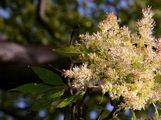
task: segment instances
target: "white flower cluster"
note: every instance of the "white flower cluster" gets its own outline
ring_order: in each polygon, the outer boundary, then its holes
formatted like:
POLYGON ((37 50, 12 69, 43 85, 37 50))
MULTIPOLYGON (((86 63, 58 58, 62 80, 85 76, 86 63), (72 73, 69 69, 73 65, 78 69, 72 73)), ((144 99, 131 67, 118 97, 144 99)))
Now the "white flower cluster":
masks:
POLYGON ((103 94, 108 93, 112 99, 117 99, 123 97, 124 102, 119 106, 125 108, 129 108, 139 110, 156 101, 161 99, 161 81, 160 83, 155 79, 158 74, 160 74, 160 63, 161 61, 159 40, 157 40, 152 36, 152 32, 154 24, 152 17, 152 13, 149 7, 143 10, 143 18, 136 23, 137 28, 138 32, 130 32, 127 27, 121 27, 119 26, 117 18, 113 13, 107 14, 107 16, 99 25, 99 31, 90 35, 91 34, 80 35, 81 42, 74 45, 83 53, 76 59, 79 61, 87 64, 77 67, 75 67, 69 70, 64 70, 64 76, 73 79, 73 86, 77 88, 82 89, 86 88, 91 85, 91 83, 97 82, 101 86, 103 94), (158 50, 152 50, 154 46, 158 50))
POLYGON ((73 83, 73 87, 77 88, 82 89, 86 87, 87 87, 88 84, 91 79, 92 75, 92 71, 91 70, 87 68, 87 64, 83 64, 82 66, 78 67, 76 66, 74 67, 70 70, 68 70, 64 71, 64 75, 65 77, 74 78, 73 83))

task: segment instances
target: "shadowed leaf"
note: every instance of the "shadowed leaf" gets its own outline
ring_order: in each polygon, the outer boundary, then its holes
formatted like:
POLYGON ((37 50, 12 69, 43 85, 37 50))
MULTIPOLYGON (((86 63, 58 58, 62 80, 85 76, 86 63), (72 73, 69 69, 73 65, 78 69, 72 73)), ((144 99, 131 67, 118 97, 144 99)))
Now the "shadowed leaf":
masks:
POLYGON ((11 90, 12 91, 17 91, 22 92, 28 94, 35 95, 49 90, 53 88, 49 86, 44 84, 30 83, 23 85, 11 90))
POLYGON ((32 67, 32 69, 44 83, 52 85, 64 85, 63 81, 62 80, 58 75, 47 69, 39 67, 32 67))

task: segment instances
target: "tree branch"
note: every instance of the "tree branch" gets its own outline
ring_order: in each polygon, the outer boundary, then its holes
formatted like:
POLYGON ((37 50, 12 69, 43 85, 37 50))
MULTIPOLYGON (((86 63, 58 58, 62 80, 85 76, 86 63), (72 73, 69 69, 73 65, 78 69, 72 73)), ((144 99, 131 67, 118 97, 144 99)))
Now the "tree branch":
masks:
POLYGON ((13 42, 5 41, 4 42, 0 42, 0 65, 7 64, 15 64, 20 65, 31 64, 29 65, 38 64, 43 64, 48 63, 46 64, 53 63, 54 63, 59 60, 63 58, 62 57, 53 52, 52 53, 53 46, 33 45, 21 45, 13 42))
MULTIPOLYGON (((112 111, 110 112, 108 116, 103 119, 104 120, 108 120, 115 117, 118 113, 119 113, 124 109, 122 109, 118 106, 123 102, 124 102, 122 97, 118 98, 120 99, 116 101, 114 100, 113 100, 109 97, 111 105, 114 107, 112 111)), ((109 95, 108 94, 108 96, 109 96, 109 95)))
POLYGON ((49 24, 45 15, 46 8, 45 4, 45 0, 38 0, 37 13, 36 11, 37 16, 36 14, 38 22, 42 25, 42 28, 43 26, 45 30, 46 29, 51 37, 54 39, 56 39, 55 33, 54 30, 49 24))
POLYGON ((79 102, 79 106, 80 104, 79 109, 79 120, 86 120, 86 108, 87 110, 85 102, 86 94, 87 93, 85 93, 82 98, 79 102))
MULTIPOLYGON (((107 95, 110 100, 111 105, 114 107, 112 111, 108 114, 109 115, 102 120, 108 120, 114 117, 123 110, 124 109, 122 109, 118 106, 123 102, 124 102, 122 97, 119 98, 119 100, 114 100, 110 99, 109 95, 108 94, 107 92, 106 97, 107 95)), ((93 87, 91 88, 92 87, 88 88, 87 87, 86 94, 91 95, 101 95, 102 93, 102 88, 98 86, 93 87)), ((103 112, 102 110, 101 112, 97 118, 98 120, 103 112)), ((78 90, 76 89, 72 88, 74 89, 72 89, 74 93, 78 90)), ((71 91, 65 91, 69 93, 71 91)))

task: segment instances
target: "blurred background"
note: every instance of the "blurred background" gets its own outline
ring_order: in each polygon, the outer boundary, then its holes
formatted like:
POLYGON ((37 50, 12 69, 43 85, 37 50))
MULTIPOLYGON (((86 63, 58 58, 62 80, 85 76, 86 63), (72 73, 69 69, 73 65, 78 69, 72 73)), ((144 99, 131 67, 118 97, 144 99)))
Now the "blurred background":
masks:
MULTIPOLYGON (((61 69, 67 68, 70 62, 68 58, 63 57, 53 52, 52 49, 67 46, 69 45, 70 41, 74 41, 78 39, 79 34, 82 34, 88 32, 90 33, 95 32, 99 21, 103 19, 106 13, 113 12, 118 16, 121 25, 127 25, 131 30, 135 30, 136 25, 135 23, 141 16, 141 10, 149 6, 151 7, 154 13, 154 18, 156 22, 156 25, 153 33, 156 37, 160 37, 161 33, 161 0, 0 0, 0 120, 47 120, 47 118, 52 120, 63 120, 65 114, 62 110, 58 110, 52 113, 45 108, 43 108, 38 111, 31 111, 30 108, 33 103, 34 99, 26 96, 26 95, 18 93, 11 93, 7 91, 20 85, 31 82, 41 82, 37 76, 33 73, 29 66, 36 65, 46 67, 52 70, 54 70, 48 65, 51 64, 61 69)), ((87 100, 88 106, 90 107, 89 114, 87 118, 92 120, 96 119, 98 114, 96 109, 95 104, 99 102, 100 96, 97 97, 89 96, 94 98, 87 100)), ((144 111, 139 112, 138 115, 143 116, 152 116, 154 112, 154 109, 151 105, 150 108, 144 111)), ((130 109, 121 116, 123 120, 130 119, 131 114, 130 109)), ((109 111, 112 110, 112 106, 108 104, 108 100, 105 100, 103 104, 109 111)))

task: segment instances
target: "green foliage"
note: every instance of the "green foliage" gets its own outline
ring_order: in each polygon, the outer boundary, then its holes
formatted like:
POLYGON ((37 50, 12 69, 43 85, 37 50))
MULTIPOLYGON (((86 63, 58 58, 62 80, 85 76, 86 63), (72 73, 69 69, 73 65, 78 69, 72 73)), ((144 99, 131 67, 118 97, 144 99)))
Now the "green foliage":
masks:
POLYGON ((39 98, 34 104, 32 107, 32 110, 37 111, 38 111, 43 108, 49 108, 47 109, 53 108, 51 109, 56 108, 57 104, 60 102, 61 98, 63 95, 65 91, 63 88, 59 89, 60 88, 54 87, 58 90, 51 90, 51 91, 46 93, 39 98))
MULTIPOLYGON (((53 29, 53 33, 55 37, 52 37, 48 30, 45 28, 43 26, 37 18, 36 14, 37 4, 38 0, 30 0, 26 1, 16 0, 2 0, 0 3, 0 9, 6 10, 9 15, 9 18, 0 17, 0 34, 8 39, 21 43, 51 44, 57 44, 65 46, 64 43, 69 44, 69 40, 73 30, 76 38, 79 33, 89 32, 90 33, 96 30, 95 27, 100 19, 101 19, 105 12, 113 11, 121 18, 120 21, 121 27, 123 24, 129 26, 133 30, 137 31, 135 24, 136 19, 140 18, 141 14, 141 9, 149 5, 152 6, 153 11, 155 15, 154 18, 156 22, 155 30, 152 34, 160 36, 161 30, 161 23, 160 21, 161 17, 160 10, 161 12, 160 4, 161 6, 161 1, 157 0, 150 1, 133 0, 131 3, 131 0, 125 2, 122 0, 94 0, 90 2, 85 0, 83 0, 80 2, 73 0, 66 1, 62 0, 46 0, 45 3, 46 8, 45 13, 45 17, 48 25, 53 29), (80 28, 76 31, 74 27, 80 24, 80 28)), ((32 67, 33 71, 39 76, 43 83, 30 83, 16 88, 10 91, 17 91, 30 95, 33 99, 33 103, 32 110, 37 111, 43 108, 54 109, 62 109, 57 113, 69 114, 68 108, 64 113, 65 107, 70 107, 70 104, 74 103, 84 95, 84 91, 80 91, 73 95, 66 94, 66 92, 69 88, 63 83, 60 77, 51 71, 46 69, 37 67, 32 67)), ((101 119, 106 117, 109 111, 105 110, 105 106, 108 101, 107 100, 102 102, 98 98, 98 96, 92 95, 95 97, 89 96, 87 105, 92 111, 98 105, 95 103, 99 103, 103 106, 100 110, 104 110, 103 114, 101 115, 101 119)), ((12 101, 21 96, 16 95, 16 97, 11 92, 12 95, 4 95, 0 94, 0 113, 2 107, 5 106, 8 110, 13 108, 12 101)), ((80 55, 80 50, 76 47, 70 46, 68 47, 55 49, 54 51, 67 57, 80 55)), ((106 49, 108 45, 100 44, 99 45, 97 41, 96 45, 92 48, 84 48, 83 53, 86 55, 92 52, 93 48, 94 48, 95 53, 104 45, 106 49)), ((84 65, 85 69, 82 68, 83 72, 78 73, 81 74, 87 72, 89 76, 82 82, 85 82, 85 86, 86 88, 89 81, 88 77, 90 77, 92 71, 88 70, 88 66, 84 65)), ((139 57, 135 59, 134 58, 133 62, 137 69, 141 64, 137 61, 142 61, 144 57, 139 57)), ((158 73, 154 78, 158 85, 155 89, 160 88, 161 77, 158 73)), ((129 74, 122 78, 131 84, 131 81, 135 75, 129 74)), ((33 112, 20 119, 26 120, 31 119, 38 119, 33 117, 33 112)), ((101 68, 101 58, 95 63, 99 66, 96 68, 101 68)), ((117 87, 117 92, 121 92, 122 88, 117 86, 112 88, 116 89, 117 87)), ((158 105, 155 106, 155 113, 158 117, 158 105)), ((52 119, 57 115, 59 115, 52 111, 52 119)), ((135 113, 133 112, 132 119, 135 120, 136 118, 135 113)), ((17 108, 12 110, 18 113, 17 108)), ((99 56, 103 56, 102 52, 101 50, 99 56)), ((133 89, 135 89, 140 85, 136 85, 133 89)), ((144 47, 143 46, 142 42, 140 42, 140 46, 144 47)), ((75 70, 78 70, 78 67, 74 67, 75 70)), ((74 80, 75 84, 81 84, 75 81, 74 80)), ((95 75, 95 79, 99 79, 95 75)), ((103 74, 101 74, 102 79, 103 78, 103 74)), ((127 59, 130 56, 126 56, 127 59)), ((115 76, 109 76, 112 77, 117 77, 115 76)), ((140 67, 141 69, 144 65, 140 67)), ((146 74, 147 76, 150 74, 146 74)), ((22 115, 24 114, 22 111, 22 115)))
MULTIPOLYGON (((62 99, 63 99, 62 97, 64 94, 66 87, 65 85, 59 76, 51 71, 44 68, 36 67, 32 67, 32 69, 39 77, 42 81, 44 83, 30 83, 23 85, 11 90, 12 91, 18 91, 22 93, 28 94, 30 96, 36 97, 37 99, 32 107, 32 110, 37 111, 38 111, 43 108, 47 108, 54 107, 54 104, 52 103, 60 101, 62 99)), ((55 107, 57 106, 56 104, 55 107)))
POLYGON ((153 103, 153 105, 155 109, 155 117, 157 117, 158 119, 159 115, 159 114, 157 106, 153 103))
POLYGON ((107 109, 105 109, 104 107, 100 106, 97 107, 97 110, 99 111, 98 113, 101 113, 101 115, 98 117, 98 120, 101 120, 104 118, 110 113, 107 109), (101 112, 102 112, 102 113, 101 112))
POLYGON ((11 90, 12 91, 17 91, 25 93, 31 95, 36 95, 47 91, 51 89, 53 87, 51 87, 47 85, 43 84, 39 83, 41 84, 33 83, 29 83, 24 85, 23 85, 11 90))
POLYGON ((63 81, 61 79, 58 75, 47 69, 38 67, 32 67, 32 69, 44 83, 51 85, 56 85, 54 86, 60 85, 64 85, 63 81))
POLYGON ((22 43, 34 43, 49 44, 62 41, 68 41, 71 33, 74 27, 79 24, 81 25, 79 29, 80 33, 83 33, 87 31, 91 32, 95 30, 96 26, 94 24, 98 22, 104 15, 105 12, 111 12, 111 10, 115 11, 121 19, 121 24, 125 24, 129 26, 133 29, 135 29, 134 23, 141 15, 141 9, 146 7, 151 6, 154 11, 156 24, 155 31, 155 35, 159 36, 161 32, 161 27, 160 19, 161 17, 160 12, 160 8, 161 2, 157 0, 149 1, 132 0, 124 2, 123 0, 110 1, 110 0, 105 1, 103 0, 86 1, 84 0, 80 2, 72 0, 67 2, 60 0, 58 1, 46 0, 45 5, 46 7, 45 16, 49 25, 54 31, 55 39, 50 36, 47 30, 43 28, 43 27, 36 18, 38 17, 36 16, 37 2, 34 0, 22 1, 12 0, 3 0, 0 4, 0 8, 4 9, 10 17, 4 19, 2 16, 0 19, 0 33, 6 35, 10 39, 22 43), (95 7, 90 7, 91 4, 95 7))
POLYGON ((31 83, 20 86, 10 91, 18 91, 27 94, 31 96, 36 97, 36 99, 32 107, 32 110, 37 111, 38 111, 41 109, 46 108, 50 109, 63 108, 69 105, 74 102, 75 102, 82 97, 85 93, 85 91, 80 91, 75 94, 70 96, 66 98, 65 92, 67 88, 66 88, 64 83, 62 81, 60 77, 51 71, 44 68, 36 67, 32 67, 32 70, 40 77, 38 78, 42 79, 42 82, 44 82, 39 84, 35 83, 31 83))
POLYGON ((50 95, 49 98, 52 99, 58 98, 62 96, 64 93, 64 89, 62 90, 50 95))
POLYGON ((62 48, 53 49, 53 51, 64 56, 69 57, 73 56, 77 56, 82 53, 79 51, 80 50, 75 47, 71 45, 70 46, 62 48))
POLYGON ((90 16, 84 16, 80 14, 79 15, 78 8, 79 10, 79 5, 77 1, 66 2, 62 0, 58 1, 46 0, 44 3, 44 14, 43 18, 51 29, 48 29, 42 25, 41 20, 37 18, 37 11, 38 1, 32 0, 25 1, 9 0, 2 0, 0 4, 0 9, 4 9, 7 13, 9 17, 5 18, 1 17, 0 20, 0 33, 5 35, 11 40, 21 43, 48 44, 57 44, 57 42, 60 46, 62 42, 68 43, 70 34, 76 25, 81 24, 81 29, 78 31, 82 32, 85 32, 86 30, 91 31, 93 31, 94 26, 94 22, 91 18, 90 16), (48 33, 52 31, 52 35, 48 33))
POLYGON ((136 116, 134 111, 132 111, 132 120, 137 120, 136 116))
POLYGON ((85 94, 85 91, 80 91, 75 94, 65 99, 61 102, 59 103, 57 107, 60 108, 66 107, 67 106, 74 102, 85 94))

